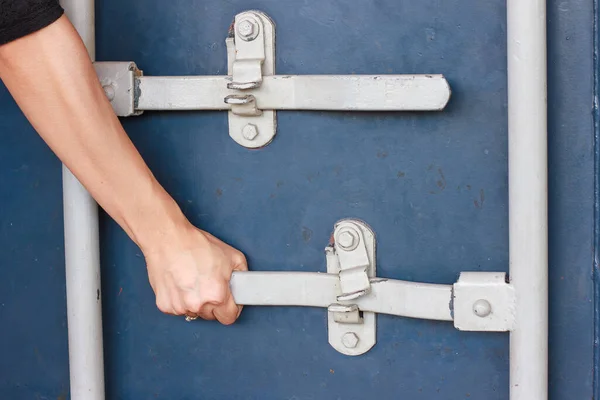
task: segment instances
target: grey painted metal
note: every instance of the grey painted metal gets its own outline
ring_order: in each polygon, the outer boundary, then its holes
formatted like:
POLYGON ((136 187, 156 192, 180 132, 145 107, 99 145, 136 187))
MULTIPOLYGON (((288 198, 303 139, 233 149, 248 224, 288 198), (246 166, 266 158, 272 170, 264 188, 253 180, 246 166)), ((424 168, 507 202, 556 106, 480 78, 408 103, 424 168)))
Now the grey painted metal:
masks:
MULTIPOLYGON (((250 272, 234 272, 231 281, 232 292, 237 303, 250 306, 297 306, 326 308, 338 302, 336 296, 340 289, 339 276, 335 274, 311 272, 288 272, 252 271, 250 272)), ((448 285, 428 284, 381 278, 372 278, 371 283, 371 291, 369 295, 361 297, 353 301, 361 311, 423 319, 447 321, 453 321, 451 312, 452 286, 448 285)))
MULTIPOLYGON (((64 234, 65 238, 65 256, 70 382, 70 392, 72 400, 101 400, 105 399, 102 325, 98 217, 97 205, 91 196, 69 170, 63 165, 64 234)), ((94 0, 63 0, 61 3, 67 15, 77 30, 87 48, 90 58, 95 59, 94 0)))
POLYGON ((462 272, 457 283, 453 284, 453 300, 454 324, 457 329, 464 331, 489 331, 504 332, 513 330, 515 322, 515 294, 514 287, 506 282, 506 274, 495 272, 462 272))
POLYGON ((333 247, 336 260, 332 263, 333 257, 328 257, 327 273, 338 273, 340 277, 340 284, 341 290, 337 297, 338 301, 352 300, 368 293, 370 289, 370 280, 368 279, 376 276, 375 263, 375 235, 371 228, 361 221, 351 220, 342 220, 336 224, 334 235, 335 241, 333 247))
POLYGON ((100 78, 100 82, 103 87, 116 114, 120 116, 129 116, 141 114, 141 111, 136 111, 135 102, 135 87, 136 83, 135 78, 141 74, 134 62, 98 62, 94 64, 96 72, 100 78))
POLYGON ((231 54, 234 56, 233 62, 229 63, 232 67, 230 74, 232 77, 232 81, 229 86, 236 89, 250 88, 259 86, 262 81, 263 71, 263 65, 266 61, 268 51, 266 43, 271 42, 270 50, 273 51, 274 47, 274 25, 270 19, 263 13, 249 11, 236 15, 234 25, 237 29, 235 29, 234 40, 235 52, 231 54), (239 29, 239 24, 243 26, 239 29))
MULTIPOLYGON (((260 88, 244 91, 243 94, 252 94, 257 100, 257 106, 262 110, 308 110, 341 111, 430 111, 443 110, 450 98, 450 88, 443 75, 277 75, 264 77, 260 88)), ((227 88, 230 77, 220 76, 159 77, 139 77, 139 95, 136 110, 231 110, 231 105, 224 102, 225 97, 236 92, 227 88)))
MULTIPOLYGON (((228 63, 228 73, 230 80, 222 87, 235 90, 221 96, 224 102, 233 97, 249 99, 245 104, 228 103, 231 107, 228 114, 229 136, 237 143, 247 148, 257 148, 265 146, 273 140, 277 131, 276 114, 274 110, 259 109, 257 100, 250 90, 262 86, 264 77, 275 75, 275 24, 268 15, 259 11, 246 11, 235 16, 234 27, 247 22, 252 26, 252 31, 245 35, 246 29, 234 29, 234 36, 226 39, 228 63), (252 135, 243 134, 248 125, 253 125, 255 129, 252 135)), ((198 92, 202 94, 207 92, 198 92)))
POLYGON ((547 165, 546 10, 546 0, 507 0, 507 22, 509 173, 509 224, 510 280, 516 291, 516 325, 510 336, 510 400, 546 400, 548 396, 548 237, 547 165))
POLYGON ((370 291, 370 278, 376 277, 376 245, 375 234, 371 228, 362 221, 351 219, 344 219, 336 223, 333 234, 334 242, 326 247, 327 273, 337 274, 339 284, 337 288, 335 304, 328 307, 328 341, 333 348, 345 355, 356 356, 368 352, 376 343, 377 318, 375 313, 363 311, 355 301, 361 297, 368 296, 370 291), (340 307, 345 305, 348 309, 340 313, 340 307))
POLYGON ((104 374, 100 271, 98 213, 97 204, 81 184, 67 168, 63 165, 63 187, 66 285, 70 383, 71 400, 104 400, 104 374))
MULTIPOLYGON (((135 90, 116 90, 114 62, 108 71, 102 67, 97 68, 99 76, 105 87, 118 116, 136 115, 145 110, 228 110, 229 134, 234 141, 247 148, 258 148, 268 145, 276 135, 276 110, 404 111, 431 111, 443 109, 450 99, 450 87, 442 75, 351 75, 275 76, 275 24, 268 15, 259 11, 247 11, 236 15, 230 34, 226 40, 228 63, 228 76, 166 77, 140 77, 136 79, 135 90), (244 129, 250 124, 256 127, 252 135, 244 134, 244 129)), ((130 80, 133 75, 126 70, 120 74, 130 80)), ((132 69, 132 63, 128 63, 126 68, 132 69)), ((125 86, 130 86, 129 80, 125 86)))

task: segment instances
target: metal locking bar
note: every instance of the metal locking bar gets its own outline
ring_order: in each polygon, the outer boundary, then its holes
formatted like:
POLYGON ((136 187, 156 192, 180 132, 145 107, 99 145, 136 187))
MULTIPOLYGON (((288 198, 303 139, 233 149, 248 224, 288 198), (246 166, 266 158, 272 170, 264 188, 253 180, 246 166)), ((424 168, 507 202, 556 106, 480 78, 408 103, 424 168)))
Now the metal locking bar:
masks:
MULTIPOLYGON (((477 331, 506 332, 514 329, 515 313, 515 295, 513 286, 506 282, 506 274, 493 272, 462 272, 455 285, 444 285, 403 281, 375 277, 376 257, 375 235, 368 225, 358 220, 341 220, 334 228, 334 242, 326 247, 327 273, 309 272, 234 272, 231 282, 232 291, 237 304, 260 306, 298 306, 328 308, 328 331, 329 343, 338 351, 347 355, 362 355, 376 344, 376 314, 385 314, 403 317, 443 321, 453 321, 456 328, 463 331, 477 331), (344 272, 350 270, 359 277, 351 277, 350 286, 352 292, 358 282, 363 285, 362 272, 368 277, 368 289, 355 296, 344 296, 344 287, 348 287, 344 272), (348 253, 357 250, 366 252, 368 262, 365 268, 354 260, 347 261, 348 253), (356 230, 360 239, 353 243, 342 235, 350 227, 356 230)), ((357 259, 363 256, 356 254, 357 259)))
POLYGON ((248 11, 237 14, 226 41, 228 60, 228 76, 145 77, 132 62, 96 62, 96 70, 117 115, 122 116, 138 115, 144 111, 189 110, 221 110, 229 112, 229 134, 237 143, 248 148, 263 147, 272 141, 276 133, 276 110, 371 111, 438 111, 444 109, 450 98, 450 87, 443 75, 275 75, 275 25, 267 15, 258 11, 248 11))

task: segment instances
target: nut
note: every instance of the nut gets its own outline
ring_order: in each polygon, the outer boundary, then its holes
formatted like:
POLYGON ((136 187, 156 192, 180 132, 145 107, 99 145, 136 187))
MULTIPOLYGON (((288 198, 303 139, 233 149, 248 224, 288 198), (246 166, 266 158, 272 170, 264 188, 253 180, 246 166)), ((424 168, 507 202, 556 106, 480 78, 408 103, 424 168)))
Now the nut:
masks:
POLYGON ((111 84, 107 84, 103 86, 103 87, 105 94, 108 99, 111 103, 115 96, 115 89, 113 85, 111 84))
POLYGON ((258 135, 258 130, 256 125, 252 124, 247 124, 242 130, 242 134, 245 139, 251 141, 253 141, 258 135))
POLYGON ((349 251, 353 250, 358 246, 360 239, 357 232, 350 228, 347 228, 342 230, 337 234, 336 239, 336 243, 344 250, 349 251))
POLYGON ((491 305, 487 300, 481 299, 475 302, 473 306, 473 310, 474 314, 482 318, 486 317, 491 314, 492 309, 491 305))
POLYGON ((343 345, 347 348, 355 348, 357 345, 359 341, 359 337, 353 332, 348 332, 343 335, 342 340, 343 345))
POLYGON ((257 24, 253 21, 249 19, 245 19, 237 22, 237 31, 240 37, 245 40, 248 41, 254 40, 258 35, 258 28, 257 24))

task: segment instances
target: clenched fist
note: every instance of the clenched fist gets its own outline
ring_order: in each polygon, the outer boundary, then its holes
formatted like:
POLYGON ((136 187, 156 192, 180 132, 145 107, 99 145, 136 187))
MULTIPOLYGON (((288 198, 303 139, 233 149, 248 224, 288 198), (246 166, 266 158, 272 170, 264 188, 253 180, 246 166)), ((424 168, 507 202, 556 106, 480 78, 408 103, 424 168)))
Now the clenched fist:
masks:
POLYGON ((145 254, 147 264, 150 283, 156 295, 156 305, 162 312, 175 315, 186 315, 192 317, 198 317, 208 320, 217 320, 221 323, 227 325, 234 323, 241 313, 242 307, 235 304, 229 285, 230 279, 233 271, 244 271, 248 270, 246 259, 242 253, 206 232, 190 226, 189 230, 183 234, 183 239, 176 243, 158 251, 145 254))

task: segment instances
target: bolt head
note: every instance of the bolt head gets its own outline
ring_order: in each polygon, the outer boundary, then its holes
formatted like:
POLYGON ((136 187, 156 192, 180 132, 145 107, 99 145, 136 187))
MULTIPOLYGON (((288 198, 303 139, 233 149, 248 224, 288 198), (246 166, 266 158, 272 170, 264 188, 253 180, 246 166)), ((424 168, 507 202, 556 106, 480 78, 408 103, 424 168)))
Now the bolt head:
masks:
POLYGON ((343 250, 350 251, 354 249, 358 246, 360 240, 358 234, 354 230, 348 229, 343 229, 338 233, 336 238, 336 242, 343 250))
POLYGON ((482 318, 484 318, 490 315, 492 310, 491 304, 486 300, 482 299, 480 299, 475 302, 473 306, 473 310, 474 314, 482 318))
POLYGON ((106 96, 111 103, 115 96, 115 89, 113 85, 112 84, 108 84, 103 86, 104 91, 106 96))
POLYGON ((359 337, 353 332, 348 332, 343 335, 342 340, 343 345, 347 348, 355 348, 357 345, 359 341, 359 337))
POLYGON ((246 19, 241 21, 237 25, 237 31, 240 37, 245 40, 250 41, 256 38, 258 34, 258 27, 255 22, 250 20, 246 19))
POLYGON ((253 141, 258 135, 258 130, 256 125, 252 124, 247 124, 242 130, 242 134, 245 139, 251 141, 253 141))

